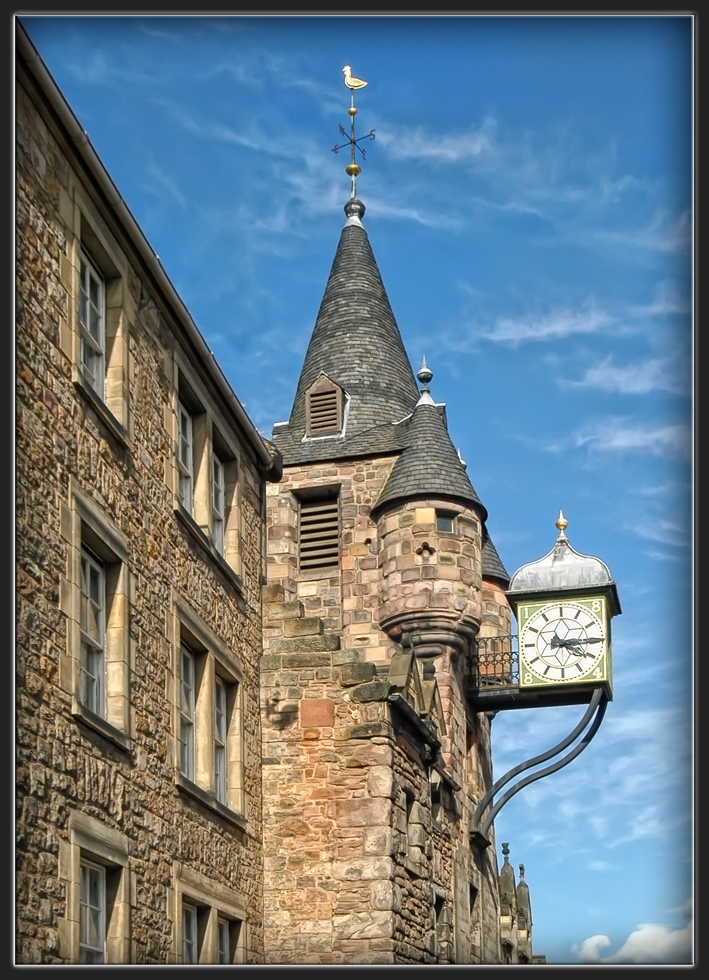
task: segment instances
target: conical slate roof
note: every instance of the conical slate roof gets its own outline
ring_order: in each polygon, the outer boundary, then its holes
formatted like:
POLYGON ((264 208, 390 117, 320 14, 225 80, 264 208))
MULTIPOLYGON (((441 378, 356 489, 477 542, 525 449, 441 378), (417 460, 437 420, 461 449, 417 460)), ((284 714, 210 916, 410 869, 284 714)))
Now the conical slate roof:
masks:
POLYGON ((482 574, 484 578, 489 579, 491 578, 498 579, 506 585, 509 583, 510 577, 506 570, 490 537, 486 526, 483 526, 482 541, 482 574))
POLYGON ((435 404, 428 394, 423 394, 410 417, 400 426, 402 443, 406 447, 397 460, 383 489, 372 511, 374 520, 384 506, 395 501, 432 496, 454 500, 474 507, 481 512, 483 522, 488 516, 468 477, 465 468, 450 439, 442 413, 442 407, 435 404))
POLYGON ((361 201, 352 197, 345 206, 347 216, 300 376, 290 418, 287 424, 274 427, 273 440, 288 464, 399 450, 398 432, 390 427, 411 413, 419 397, 417 385, 361 218, 365 209, 361 201), (343 389, 347 399, 344 434, 338 436, 303 440, 306 430, 305 393, 322 372, 343 389))

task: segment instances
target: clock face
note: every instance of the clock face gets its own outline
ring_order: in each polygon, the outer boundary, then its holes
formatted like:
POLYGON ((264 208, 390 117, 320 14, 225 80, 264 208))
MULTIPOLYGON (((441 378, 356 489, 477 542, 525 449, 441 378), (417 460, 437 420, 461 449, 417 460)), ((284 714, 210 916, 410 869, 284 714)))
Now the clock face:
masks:
POLYGON ((559 601, 531 604, 520 608, 521 626, 519 637, 519 659, 520 687, 587 682, 599 682, 607 680, 607 640, 602 599, 583 601, 559 601))

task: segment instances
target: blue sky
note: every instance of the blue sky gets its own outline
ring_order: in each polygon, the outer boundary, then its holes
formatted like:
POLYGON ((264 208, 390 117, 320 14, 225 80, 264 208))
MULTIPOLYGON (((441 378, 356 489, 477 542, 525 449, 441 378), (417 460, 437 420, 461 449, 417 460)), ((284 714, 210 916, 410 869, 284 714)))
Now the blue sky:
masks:
MULTIPOLYGON (((232 16, 27 16, 24 25, 254 423, 266 435, 287 416, 341 230, 350 185, 339 125, 350 128, 342 66, 369 82, 356 96, 358 136, 371 132, 356 189, 367 208, 364 221, 414 372, 427 357, 434 400, 446 402, 450 433, 489 516, 488 528, 509 573, 552 548, 559 508, 570 522, 566 533, 576 550, 603 558, 616 581, 623 613, 613 621, 615 695, 595 740, 571 765, 521 791, 499 812, 496 845, 508 840, 512 864, 524 863, 534 919, 534 948, 552 963, 689 963, 693 882, 692 716, 692 498, 693 116, 692 19, 687 16, 232 16)), ((500 712, 493 721, 495 777, 562 740, 584 711, 577 707, 500 712)))

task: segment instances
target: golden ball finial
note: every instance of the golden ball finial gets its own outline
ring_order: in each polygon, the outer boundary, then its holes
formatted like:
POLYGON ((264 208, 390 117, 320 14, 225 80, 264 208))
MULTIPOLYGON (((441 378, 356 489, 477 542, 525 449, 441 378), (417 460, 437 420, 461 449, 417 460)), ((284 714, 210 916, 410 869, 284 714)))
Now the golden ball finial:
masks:
POLYGON ((346 167, 346 173, 351 176, 357 176, 361 172, 361 168, 356 164, 352 163, 346 167))
POLYGON ((560 510, 558 519, 555 523, 558 529, 563 532, 568 525, 568 522, 564 516, 562 510, 560 510))

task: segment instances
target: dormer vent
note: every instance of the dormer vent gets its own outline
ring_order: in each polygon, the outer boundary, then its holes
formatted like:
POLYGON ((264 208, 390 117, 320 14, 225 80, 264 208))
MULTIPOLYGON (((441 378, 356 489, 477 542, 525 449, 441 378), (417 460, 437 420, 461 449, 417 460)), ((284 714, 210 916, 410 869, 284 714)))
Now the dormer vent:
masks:
POLYGON ((341 434, 343 423, 343 390, 322 373, 306 393, 306 436, 311 438, 321 436, 341 434))

